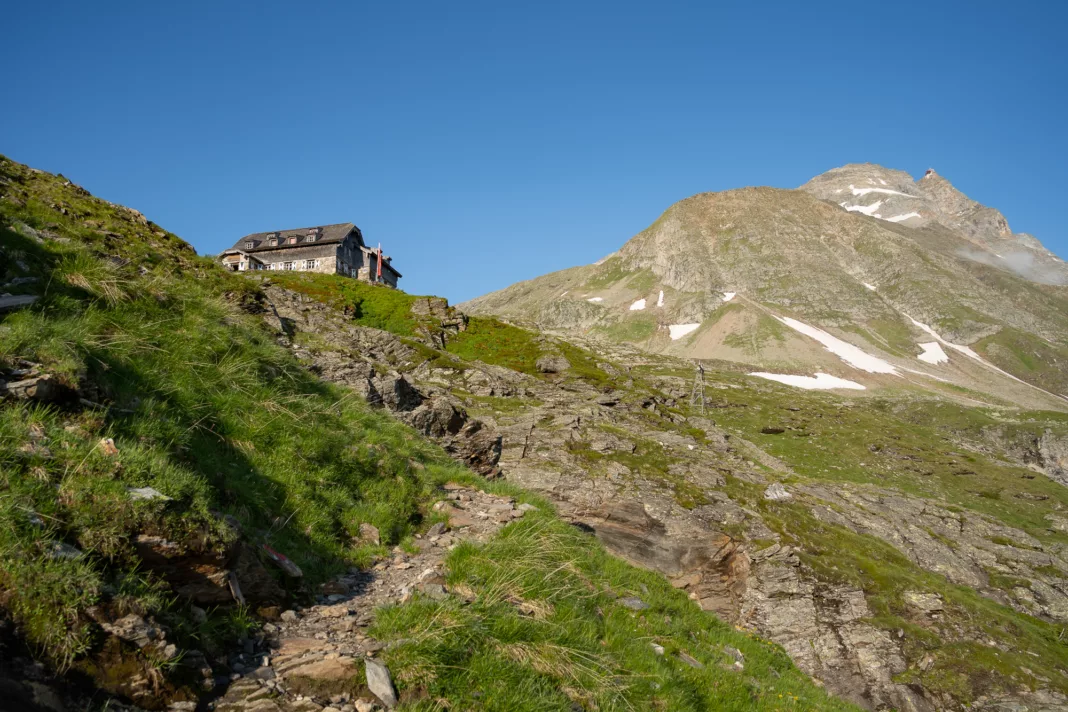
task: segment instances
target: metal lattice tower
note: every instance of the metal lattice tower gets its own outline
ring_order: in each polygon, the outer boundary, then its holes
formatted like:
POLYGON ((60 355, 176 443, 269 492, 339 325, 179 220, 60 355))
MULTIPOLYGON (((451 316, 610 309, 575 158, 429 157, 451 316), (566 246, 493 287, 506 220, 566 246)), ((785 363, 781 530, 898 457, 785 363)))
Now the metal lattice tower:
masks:
POLYGON ((705 393, 704 370, 701 364, 697 362, 697 368, 691 394, 690 403, 691 407, 696 406, 701 414, 704 414, 705 408, 705 393))

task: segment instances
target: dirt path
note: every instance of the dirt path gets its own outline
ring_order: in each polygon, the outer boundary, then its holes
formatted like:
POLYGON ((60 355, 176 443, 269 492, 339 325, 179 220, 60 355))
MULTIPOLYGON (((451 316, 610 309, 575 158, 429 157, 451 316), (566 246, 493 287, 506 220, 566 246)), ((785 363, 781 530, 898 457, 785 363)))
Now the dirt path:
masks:
POLYGON ((444 582, 444 556, 462 540, 485 541, 507 523, 524 515, 531 505, 516 505, 513 499, 451 484, 445 486, 447 496, 433 508, 448 515, 450 525, 437 524, 415 542, 420 552, 410 555, 395 547, 391 559, 380 561, 369 571, 353 570, 324 585, 318 605, 281 612, 279 619, 265 624, 261 634, 231 656, 232 675, 228 690, 212 707, 218 712, 360 712, 389 707, 389 684, 366 684, 365 667, 372 677, 385 668, 374 660, 385 646, 367 633, 377 607, 406 601, 413 596, 440 598, 451 595, 444 582))

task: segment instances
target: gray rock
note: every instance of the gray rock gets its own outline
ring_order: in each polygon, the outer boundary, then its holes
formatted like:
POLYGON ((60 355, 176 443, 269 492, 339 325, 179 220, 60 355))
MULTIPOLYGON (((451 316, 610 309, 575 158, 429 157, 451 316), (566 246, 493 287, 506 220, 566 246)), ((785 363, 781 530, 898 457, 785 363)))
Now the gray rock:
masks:
POLYGON ((378 528, 368 523, 361 523, 359 526, 359 542, 377 545, 381 545, 380 534, 378 528))
POLYGON ((38 300, 38 296, 28 295, 17 295, 15 296, 5 295, 0 297, 0 313, 10 311, 31 305, 38 300))
POLYGON ((649 609, 649 605, 637 597, 626 597, 618 600, 619 604, 629 609, 637 611, 649 609))
POLYGON ((388 709, 393 709, 399 703, 389 670, 385 665, 375 660, 368 658, 365 662, 365 671, 368 688, 388 709))
POLYGON ((152 487, 143 487, 139 488, 127 488, 130 499, 136 501, 149 501, 153 500, 172 501, 172 498, 165 495, 152 487))
POLYGON ((913 591, 905 591, 902 596, 907 604, 925 613, 929 614, 939 612, 943 610, 943 603, 940 595, 934 593, 930 593, 913 591))
POLYGON ((547 354, 538 358, 535 363, 535 366, 539 372, 549 374, 560 373, 568 370, 571 366, 570 362, 563 356, 559 354, 547 354))
POLYGON ((76 548, 63 542, 54 541, 49 543, 46 547, 48 557, 53 559, 70 560, 76 559, 83 556, 83 552, 76 548))
POLYGON ((766 488, 764 494, 765 499, 773 501, 780 501, 790 499, 792 496, 781 483, 773 483, 766 488))

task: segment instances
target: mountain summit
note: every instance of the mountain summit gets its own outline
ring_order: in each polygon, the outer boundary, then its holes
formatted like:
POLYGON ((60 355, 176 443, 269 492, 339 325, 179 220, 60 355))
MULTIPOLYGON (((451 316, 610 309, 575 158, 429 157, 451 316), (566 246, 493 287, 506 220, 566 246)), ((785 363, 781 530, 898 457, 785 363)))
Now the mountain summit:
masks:
POLYGON ((971 241, 991 259, 1010 260, 1005 264, 1011 269, 1022 261, 1009 256, 1024 253, 1044 267, 1020 271, 1031 279, 1057 284, 1068 283, 1068 273, 1063 262, 1049 251, 1034 237, 1024 233, 1014 234, 1001 211, 983 205, 967 197, 933 169, 928 169, 920 179, 915 181, 905 172, 886 169, 872 164, 850 164, 829 171, 808 181, 799 188, 821 199, 836 202, 845 210, 915 227, 937 224, 944 226, 971 241))
POLYGON ((523 282, 460 306, 474 313, 491 313, 553 329, 639 345, 647 350, 694 358, 724 360, 787 377, 829 374, 863 388, 894 386, 905 380, 920 388, 944 391, 960 386, 1015 403, 1063 408, 1068 380, 1068 266, 1029 235, 1013 234, 1003 214, 972 201, 932 170, 916 181, 907 173, 869 164, 851 164, 817 176, 795 191, 760 187, 694 195, 671 206, 652 224, 603 260, 523 282))

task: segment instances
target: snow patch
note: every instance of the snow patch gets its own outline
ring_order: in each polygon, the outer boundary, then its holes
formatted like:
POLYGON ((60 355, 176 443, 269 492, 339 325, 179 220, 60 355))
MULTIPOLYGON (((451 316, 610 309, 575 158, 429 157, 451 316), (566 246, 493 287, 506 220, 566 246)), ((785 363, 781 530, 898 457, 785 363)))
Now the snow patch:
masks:
POLYGON ((882 373, 898 375, 897 369, 886 361, 865 352, 861 349, 822 330, 808 325, 789 317, 774 317, 791 328, 818 341, 828 350, 853 367, 872 373, 882 373))
POLYGON ((871 291, 877 291, 877 287, 873 285, 868 283, 862 283, 864 287, 865 287, 871 291))
POLYGON ((736 292, 725 292, 723 295, 723 302, 729 302, 736 296, 736 292))
POLYGON ((843 203, 842 205, 848 212, 858 212, 870 216, 882 205, 883 201, 880 200, 873 204, 868 206, 855 205, 850 206, 843 203))
POLYGON ((817 372, 814 377, 762 372, 753 372, 748 375, 762 378, 805 389, 814 390, 840 389, 866 390, 865 386, 856 382, 836 377, 825 373, 817 372))
MULTIPOLYGON (((981 363, 986 363, 975 351, 968 347, 951 343, 945 340, 929 326, 917 321, 907 314, 904 315, 916 326, 933 337, 937 342, 960 352, 981 363)), ((991 366, 993 368, 1004 373, 1001 369, 991 366)), ((1015 379, 1016 377, 1006 374, 1015 379)))
POLYGON ((646 299, 643 298, 633 303, 629 308, 630 311, 644 310, 646 306, 646 299))
POLYGON ((857 188, 850 184, 849 188, 854 196, 859 196, 866 195, 870 193, 877 193, 893 195, 899 195, 915 199, 917 197, 904 193, 884 188, 857 188))
POLYGON ((900 222, 914 217, 919 218, 922 216, 917 212, 911 212, 909 213, 885 218, 886 221, 893 222, 900 222))
POLYGON ((930 327, 914 319, 909 315, 902 312, 913 324, 933 337, 940 344, 955 350, 973 359, 986 367, 1020 383, 1031 387, 1053 397, 1067 398, 1051 392, 1029 383, 1009 373, 986 361, 973 350, 966 346, 951 343, 945 340, 930 327))
POLYGON ((670 338, 673 340, 677 340, 691 333, 700 327, 700 323, 692 323, 688 324, 669 325, 670 338))
POLYGON ((603 302, 603 298, 601 297, 595 297, 587 299, 588 302, 594 303, 598 303, 603 302))
POLYGON ((569 292, 570 291, 566 291, 561 294, 561 298, 566 296, 569 292))
POLYGON ((880 184, 884 186, 888 185, 887 184, 885 180, 881 179, 879 179, 880 184))
POLYGON ((945 363, 949 361, 948 357, 942 348, 940 342, 933 342, 918 344, 924 351, 916 357, 922 361, 934 365, 945 363))
POLYGON ((659 307, 663 307, 664 303, 664 292, 661 290, 659 294, 656 306, 659 307))

